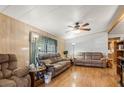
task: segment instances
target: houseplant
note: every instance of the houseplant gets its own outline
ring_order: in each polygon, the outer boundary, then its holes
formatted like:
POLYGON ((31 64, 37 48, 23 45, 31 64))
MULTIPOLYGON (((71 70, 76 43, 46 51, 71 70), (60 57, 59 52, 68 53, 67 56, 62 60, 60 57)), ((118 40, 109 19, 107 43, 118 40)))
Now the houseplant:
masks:
POLYGON ((68 52, 67 49, 66 51, 63 51, 63 53, 67 59, 68 52))

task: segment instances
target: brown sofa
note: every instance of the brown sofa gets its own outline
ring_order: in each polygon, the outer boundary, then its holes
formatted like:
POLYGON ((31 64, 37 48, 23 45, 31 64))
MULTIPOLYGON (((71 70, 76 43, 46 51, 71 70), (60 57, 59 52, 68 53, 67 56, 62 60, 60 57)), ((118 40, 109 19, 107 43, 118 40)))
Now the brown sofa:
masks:
POLYGON ((30 76, 28 75, 29 71, 27 67, 26 67, 22 69, 17 69, 17 60, 15 55, 13 54, 0 54, 0 87, 26 87, 30 86, 31 82, 30 84, 31 80, 30 82, 30 76))
POLYGON ((103 55, 101 52, 80 52, 74 60, 74 64, 77 65, 88 66, 101 67, 106 67, 107 65, 107 60, 103 55))
POLYGON ((69 59, 63 59, 60 55, 59 53, 55 54, 46 54, 42 55, 40 54, 38 55, 38 59, 40 63, 44 63, 46 65, 47 69, 47 71, 53 72, 52 73, 52 77, 53 77, 59 74, 71 66, 71 63, 69 59))

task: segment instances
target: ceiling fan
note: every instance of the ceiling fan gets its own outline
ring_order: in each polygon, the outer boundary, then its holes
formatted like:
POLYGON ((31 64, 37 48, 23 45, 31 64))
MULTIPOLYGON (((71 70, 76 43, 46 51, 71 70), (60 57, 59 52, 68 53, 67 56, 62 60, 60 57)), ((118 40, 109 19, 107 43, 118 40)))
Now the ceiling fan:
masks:
POLYGON ((66 32, 66 33, 71 31, 75 32, 79 33, 77 32, 90 31, 91 29, 92 28, 87 28, 88 25, 89 27, 89 23, 84 23, 84 24, 77 22, 74 24, 74 26, 69 25, 68 27, 73 29, 71 30, 66 32))

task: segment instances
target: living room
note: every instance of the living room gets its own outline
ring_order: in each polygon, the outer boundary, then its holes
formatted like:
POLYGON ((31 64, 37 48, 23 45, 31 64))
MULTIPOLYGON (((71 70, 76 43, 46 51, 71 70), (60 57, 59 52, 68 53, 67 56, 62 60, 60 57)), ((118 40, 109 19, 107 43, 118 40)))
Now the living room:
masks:
POLYGON ((124 9, 124 5, 61 5, 7 5, 0 5, 0 87, 119 87, 124 86, 123 67, 123 49, 124 39, 123 32, 124 14, 123 16, 124 9))

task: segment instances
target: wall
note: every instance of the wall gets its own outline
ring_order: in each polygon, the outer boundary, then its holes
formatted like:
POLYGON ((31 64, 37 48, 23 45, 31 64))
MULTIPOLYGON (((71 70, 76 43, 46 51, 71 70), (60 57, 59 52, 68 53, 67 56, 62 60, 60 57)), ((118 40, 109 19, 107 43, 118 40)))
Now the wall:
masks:
POLYGON ((108 36, 110 38, 120 37, 121 40, 124 40, 124 34, 123 33, 121 34, 109 33, 108 36))
POLYGON ((75 38, 70 40, 66 40, 65 44, 66 46, 65 45, 66 50, 68 50, 70 55, 74 54, 73 53, 72 43, 76 43, 75 48, 75 55, 79 52, 94 52, 92 51, 102 52, 106 55, 107 54, 108 46, 108 33, 106 32, 99 32, 101 33, 97 33, 86 35, 87 36, 77 37, 75 38))
POLYGON ((34 27, 19 21, 5 15, 1 14, 0 15, 0 54, 7 53, 11 53, 16 54, 18 61, 18 67, 22 67, 28 65, 29 63, 29 32, 31 31, 36 32, 42 35, 50 37, 58 40, 58 53, 59 51, 62 55, 62 53, 64 49, 64 40, 48 33, 34 27))

